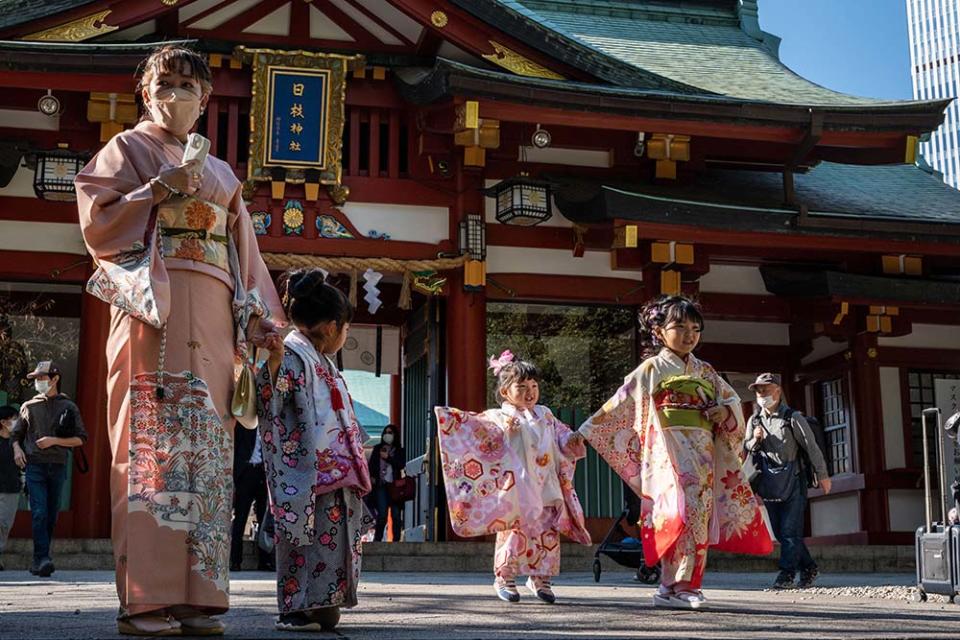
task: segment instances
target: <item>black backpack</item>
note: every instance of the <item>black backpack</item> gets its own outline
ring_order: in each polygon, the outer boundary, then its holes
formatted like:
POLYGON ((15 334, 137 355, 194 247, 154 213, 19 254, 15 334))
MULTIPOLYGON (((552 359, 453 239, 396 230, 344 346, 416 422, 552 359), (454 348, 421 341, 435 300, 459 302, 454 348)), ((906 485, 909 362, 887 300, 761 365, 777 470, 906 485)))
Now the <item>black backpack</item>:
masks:
POLYGON ((794 432, 793 421, 794 416, 799 413, 804 417, 814 436, 816 444, 829 467, 829 460, 827 457, 826 438, 824 429, 821 422, 815 417, 811 416, 807 416, 795 409, 790 415, 788 423, 798 447, 798 456, 805 479, 808 488, 815 488, 819 486, 819 479, 817 478, 815 469, 807 452, 794 432))

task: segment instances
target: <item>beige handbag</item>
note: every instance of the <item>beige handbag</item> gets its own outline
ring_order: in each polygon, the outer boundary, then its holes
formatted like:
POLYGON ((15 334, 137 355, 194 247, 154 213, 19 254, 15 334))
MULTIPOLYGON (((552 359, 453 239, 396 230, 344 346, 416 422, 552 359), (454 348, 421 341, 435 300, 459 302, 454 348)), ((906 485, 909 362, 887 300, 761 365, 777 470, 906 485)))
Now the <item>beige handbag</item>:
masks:
POLYGON ((252 348, 253 358, 249 352, 245 359, 239 376, 236 383, 231 403, 231 412, 241 426, 248 429, 256 429, 258 425, 254 363, 256 349, 252 348))

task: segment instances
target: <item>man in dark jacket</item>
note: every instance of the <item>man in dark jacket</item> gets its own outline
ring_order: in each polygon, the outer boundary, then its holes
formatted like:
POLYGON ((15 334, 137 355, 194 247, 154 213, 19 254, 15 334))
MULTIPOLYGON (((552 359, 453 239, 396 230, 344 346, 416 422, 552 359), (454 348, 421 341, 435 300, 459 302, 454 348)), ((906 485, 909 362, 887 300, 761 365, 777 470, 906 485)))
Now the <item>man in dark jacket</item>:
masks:
MULTIPOLYGON (((245 429, 238 424, 234 431, 234 500, 230 559, 231 571, 241 571, 242 565, 243 534, 252 505, 258 526, 258 533, 264 527, 268 496, 260 437, 257 429, 245 429)), ((256 542, 258 557, 258 570, 275 571, 275 559, 260 547, 258 534, 256 542)))
POLYGON ((764 502, 774 534, 781 546, 780 571, 773 586, 777 589, 794 588, 794 579, 799 568, 800 578, 796 586, 803 588, 812 586, 818 574, 818 569, 805 544, 803 536, 807 491, 806 479, 800 471, 798 460, 800 447, 805 451, 813 467, 820 486, 828 494, 832 485, 824 455, 817 444, 815 436, 801 412, 790 409, 783 397, 780 376, 774 373, 762 373, 749 387, 756 395, 758 410, 750 419, 745 444, 748 451, 761 450, 771 467, 782 467, 793 463, 795 474, 788 495, 772 500, 764 495, 764 502))
POLYGON ((17 464, 25 467, 31 513, 34 549, 31 573, 44 577, 51 575, 54 571, 50 548, 67 469, 68 449, 80 446, 86 441, 87 435, 77 406, 65 395, 59 392, 61 376, 59 368, 51 361, 42 361, 28 377, 34 381, 37 395, 21 406, 19 417, 13 427, 14 453, 17 464))

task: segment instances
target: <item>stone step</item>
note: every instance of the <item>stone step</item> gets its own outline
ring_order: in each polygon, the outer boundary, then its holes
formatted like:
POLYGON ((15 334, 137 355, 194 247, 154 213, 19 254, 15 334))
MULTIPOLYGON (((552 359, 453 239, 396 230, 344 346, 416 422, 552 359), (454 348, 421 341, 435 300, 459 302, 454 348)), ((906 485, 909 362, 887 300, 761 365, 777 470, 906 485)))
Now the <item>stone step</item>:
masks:
MULTIPOLYGON (((492 572, 494 544, 490 542, 465 542, 425 543, 400 542, 396 543, 364 543, 364 570, 392 572, 492 572)), ((811 553, 823 573, 883 573, 915 571, 915 555, 913 546, 872 546, 825 545, 810 547, 811 553)), ((54 539, 53 556, 57 568, 67 570, 112 570, 114 566, 111 542, 107 539, 54 539)), ((709 570, 724 572, 776 572, 778 552, 777 548, 772 555, 762 557, 710 551, 709 570)), ((597 547, 564 543, 562 547, 562 570, 572 572, 591 572, 597 547)), ((32 556, 32 542, 28 539, 14 539, 9 541, 1 560, 8 570, 28 570, 32 556)), ((253 543, 245 540, 244 567, 249 568, 256 566, 253 543)), ((601 563, 604 571, 623 570, 617 563, 601 554, 601 563)))

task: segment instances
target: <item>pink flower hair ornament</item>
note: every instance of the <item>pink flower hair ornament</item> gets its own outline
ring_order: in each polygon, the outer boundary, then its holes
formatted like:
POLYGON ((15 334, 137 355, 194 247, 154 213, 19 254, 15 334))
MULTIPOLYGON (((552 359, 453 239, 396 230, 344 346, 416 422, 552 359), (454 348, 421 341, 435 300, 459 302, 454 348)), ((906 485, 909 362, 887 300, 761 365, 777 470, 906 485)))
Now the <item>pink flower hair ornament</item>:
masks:
POLYGON ((509 350, 505 350, 497 357, 491 356, 489 359, 489 367, 495 376, 498 376, 501 370, 508 364, 514 362, 514 354, 509 350))

